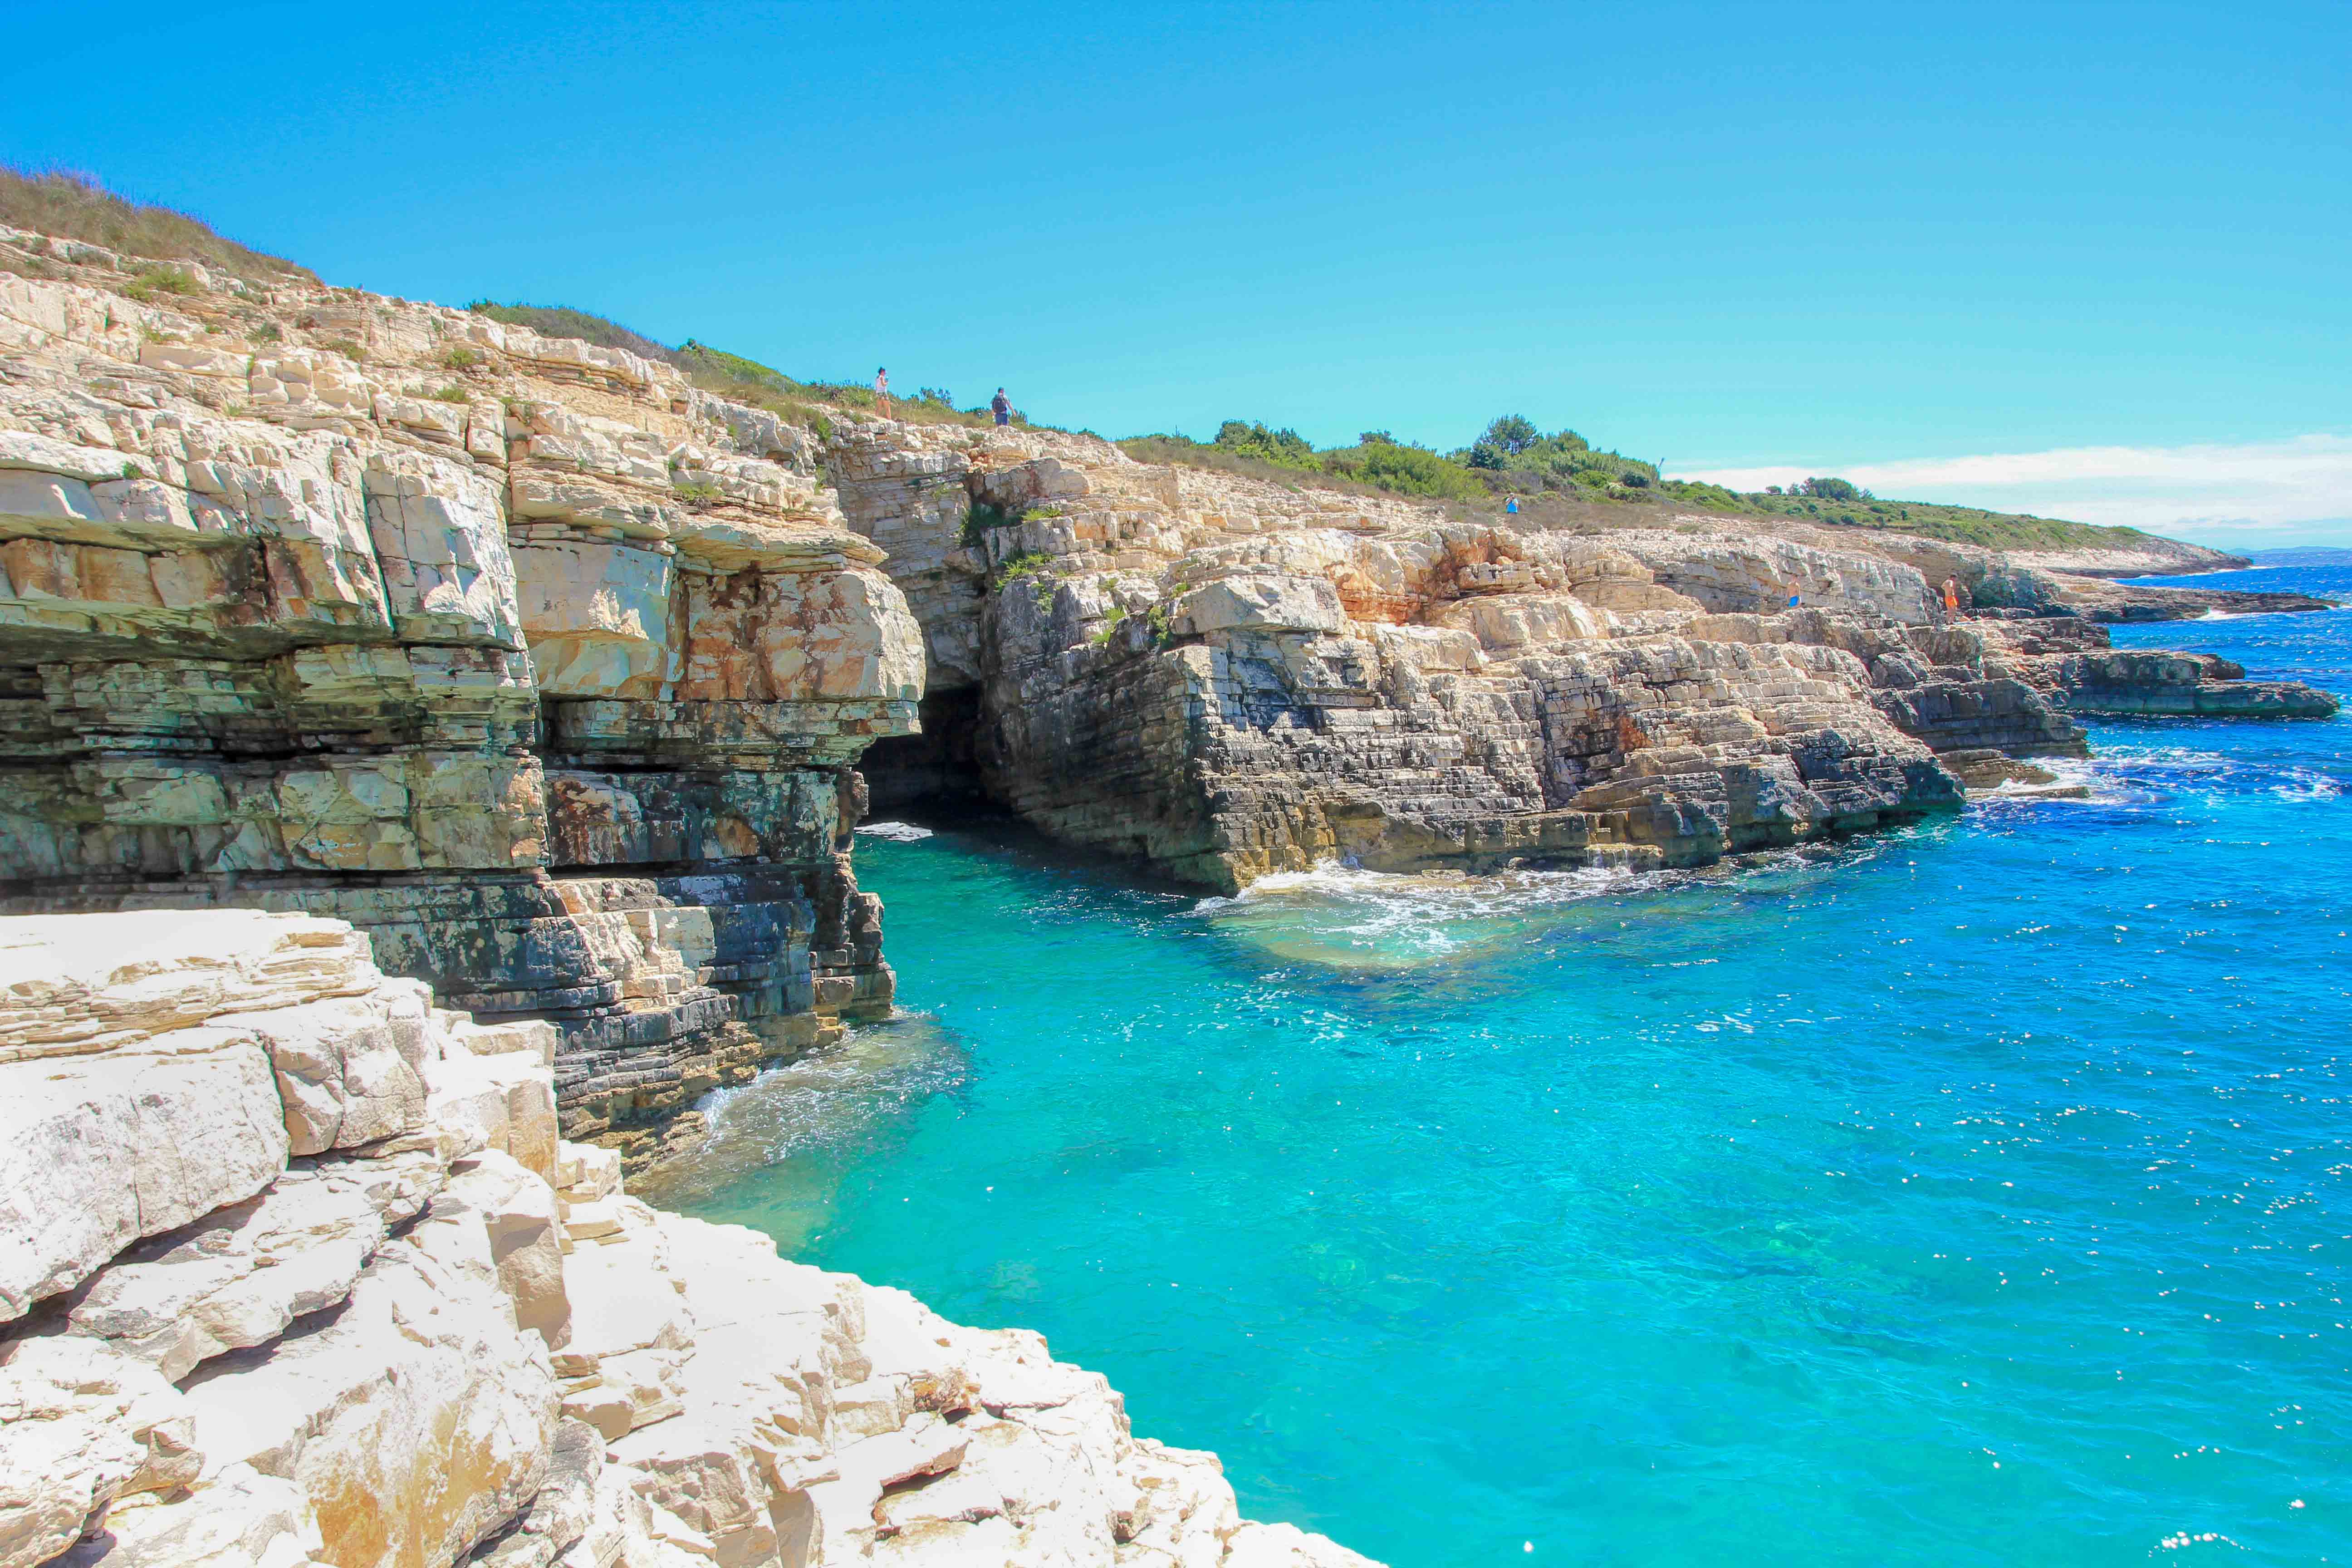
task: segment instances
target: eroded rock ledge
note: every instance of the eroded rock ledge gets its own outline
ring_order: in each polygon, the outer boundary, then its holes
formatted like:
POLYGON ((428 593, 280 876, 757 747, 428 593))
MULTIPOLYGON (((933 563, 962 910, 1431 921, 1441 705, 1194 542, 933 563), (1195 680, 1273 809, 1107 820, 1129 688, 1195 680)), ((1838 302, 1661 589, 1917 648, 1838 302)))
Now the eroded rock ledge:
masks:
POLYGON ((924 735, 877 742, 862 764, 880 806, 999 802, 1050 835, 1137 858, 1172 877, 1223 890, 1335 856, 1380 870, 1524 863, 1683 865, 1954 809, 1963 798, 1951 757, 1979 780, 2006 777, 1980 757, 2082 754, 2077 712, 2297 716, 2334 712, 2334 699, 2299 685, 2248 682, 2224 661, 2109 651, 2106 632, 2070 603, 2087 587, 1982 549, 1894 534, 1691 516, 1652 526, 1548 531, 1510 521, 1466 521, 1434 507, 1137 463, 1099 439, 1052 434, 856 426, 827 455, 851 525, 880 543, 929 639, 924 735), (1958 581, 1967 613, 1948 618, 1929 584, 1958 581))
POLYGON ((1349 1568, 1366 1560, 1295 1528, 1243 1522, 1214 1457, 1133 1437, 1118 1394, 1099 1376, 1053 1360, 1036 1334, 952 1325, 902 1292, 782 1260, 761 1234, 661 1213, 625 1194, 617 1154, 558 1136, 551 1024, 480 1024, 374 966, 368 938, 341 921, 248 911, 150 912, 0 921, 0 1568, 819 1568, 865 1563, 1117 1563, 1167 1568, 1349 1568))
POLYGON ((429 981, 453 1006, 560 1025, 555 1079, 566 1133, 647 1158, 697 1096, 889 1005, 876 903, 857 891, 846 854, 858 807, 852 764, 871 738, 912 731, 924 673, 919 631, 871 543, 845 528, 809 430, 689 388, 671 366, 448 310, 290 281, 272 291, 183 268, 183 292, 142 297, 132 261, 71 242, 0 232, 0 245, 47 280, 0 273, 0 907, 20 911, 232 905, 340 916, 368 931, 386 968, 429 981))
POLYGON ((1045 831, 1220 890, 1338 855, 1377 868, 1686 864, 1950 810, 1999 758, 2081 752, 2076 712, 2282 716, 2333 711, 2333 698, 2205 660, 2112 651, 2094 620, 2151 595, 1962 545, 1790 521, 1686 517, 1570 532, 1410 503, 1138 463, 1096 438, 746 407, 688 386, 671 365, 444 309, 289 279, 268 289, 181 268, 165 291, 135 261, 74 242, 0 230, 0 911, 241 907, 344 918, 370 934, 376 961, 483 1018, 551 1020, 561 1129, 640 1166, 698 1129, 695 1099, 890 1005, 877 902, 857 890, 847 853, 866 794, 1006 806, 1045 831), (1948 625, 1927 587, 1958 578, 1972 614, 1948 625))

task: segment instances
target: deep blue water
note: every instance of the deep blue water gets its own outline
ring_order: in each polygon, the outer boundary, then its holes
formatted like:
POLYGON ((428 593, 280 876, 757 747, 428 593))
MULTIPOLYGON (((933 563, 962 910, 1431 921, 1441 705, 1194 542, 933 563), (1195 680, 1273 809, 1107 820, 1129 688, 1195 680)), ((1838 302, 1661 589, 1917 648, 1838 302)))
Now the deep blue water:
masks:
MULTIPOLYGON (((1391 1563, 2099 1564, 2179 1559, 2287 1563, 2352 1561, 2352 1123, 2346 1106, 2352 1046, 2352 723, 2100 723, 2088 802, 1990 801, 1932 826, 1688 875, 1407 879, 1324 873, 1204 903, 1025 847, 961 836, 860 843, 859 877, 882 896, 906 1019, 866 1030, 839 1057, 776 1073, 720 1106, 712 1147, 662 1195, 772 1230, 792 1254, 910 1289, 951 1318, 1031 1327, 1124 1390, 1138 1432, 1220 1452, 1249 1514, 1294 1521, 1391 1563)), ((2193 647, 2352 690, 2352 613, 2119 628, 2118 644, 2193 647)), ((2293 574, 2293 585, 2352 591, 2342 571, 2293 574)))

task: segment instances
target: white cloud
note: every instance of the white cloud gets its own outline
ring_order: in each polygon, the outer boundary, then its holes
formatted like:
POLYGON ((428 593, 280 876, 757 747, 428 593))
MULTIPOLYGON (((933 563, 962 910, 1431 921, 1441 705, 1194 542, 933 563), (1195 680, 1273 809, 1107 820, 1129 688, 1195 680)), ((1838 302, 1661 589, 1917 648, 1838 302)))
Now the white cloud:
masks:
POLYGON ((2281 441, 2158 447, 2107 447, 1876 463, 1687 470, 1675 474, 1750 491, 1794 482, 1811 474, 1840 474, 1884 497, 1984 507, 2105 524, 2121 524, 2228 547, 2297 542, 2352 545, 2352 436, 2309 435, 2281 441))

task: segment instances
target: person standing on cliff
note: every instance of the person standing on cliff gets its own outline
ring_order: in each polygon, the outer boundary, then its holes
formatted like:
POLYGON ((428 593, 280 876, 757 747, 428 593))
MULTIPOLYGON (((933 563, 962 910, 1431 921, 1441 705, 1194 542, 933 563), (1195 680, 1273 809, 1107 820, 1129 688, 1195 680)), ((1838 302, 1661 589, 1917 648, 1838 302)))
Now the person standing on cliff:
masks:
POLYGON ((1000 386, 996 391, 990 405, 994 417, 994 424, 1000 427, 1009 426, 1012 407, 1003 387, 1000 386))
POLYGON ((887 369, 878 367, 875 382, 875 394, 882 416, 887 419, 891 417, 891 400, 888 387, 887 369))
POLYGON ((1955 578, 1948 576, 1942 585, 1943 603, 1948 621, 1957 619, 1959 608, 1957 582, 1955 578))

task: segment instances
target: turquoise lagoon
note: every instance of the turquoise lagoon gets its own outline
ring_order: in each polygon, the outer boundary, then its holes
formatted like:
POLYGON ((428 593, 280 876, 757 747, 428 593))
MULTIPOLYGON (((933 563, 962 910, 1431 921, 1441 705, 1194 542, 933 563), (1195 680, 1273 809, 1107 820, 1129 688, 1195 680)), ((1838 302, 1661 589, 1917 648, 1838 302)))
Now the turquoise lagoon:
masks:
MULTIPOLYGON (((771 1230, 789 1255, 909 1289, 952 1319, 1031 1328, 1121 1389, 1139 1433, 1220 1452, 1248 1515, 1298 1522, 1393 1564, 2099 1564, 2174 1560, 2295 1564, 2352 1560, 2352 724, 2098 724, 2088 801, 1989 800, 1932 826, 1688 874, 1393 878, 1331 869, 1204 902, 997 834, 862 838, 859 877, 885 898, 904 1016, 721 1100, 710 1146, 661 1184, 666 1202, 771 1230)), ((2352 689, 2352 613, 2119 628, 2118 644, 2195 647, 2352 689)), ((2352 572, 2246 574, 2247 585, 2352 590, 2352 572)))

